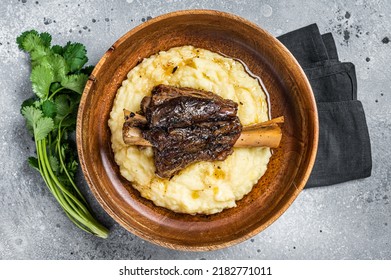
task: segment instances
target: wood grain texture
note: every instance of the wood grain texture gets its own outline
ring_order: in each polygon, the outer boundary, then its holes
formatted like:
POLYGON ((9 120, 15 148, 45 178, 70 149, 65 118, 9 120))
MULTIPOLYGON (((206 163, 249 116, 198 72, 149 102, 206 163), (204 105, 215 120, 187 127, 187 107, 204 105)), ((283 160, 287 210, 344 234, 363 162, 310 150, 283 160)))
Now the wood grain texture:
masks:
POLYGON ((77 124, 77 146, 83 172, 92 191, 105 210, 120 224, 129 231, 153 243, 174 249, 199 251, 218 249, 236 244, 249 238, 263 230, 278 218, 291 204, 303 188, 310 174, 315 158, 318 139, 318 124, 316 106, 312 92, 304 73, 294 58, 285 47, 267 32, 256 25, 234 15, 221 12, 205 10, 189 10, 170 13, 153 19, 128 32, 116 42, 104 55, 95 68, 85 88, 80 105, 77 124), (237 203, 237 207, 212 215, 195 215, 179 214, 154 205, 151 201, 144 199, 120 174, 111 149, 110 132, 107 122, 116 93, 127 73, 144 58, 163 50, 182 45, 191 45, 223 54, 243 61, 255 75, 261 77, 270 95, 271 117, 284 116, 283 134, 280 146, 274 150, 266 172, 250 193, 237 203))

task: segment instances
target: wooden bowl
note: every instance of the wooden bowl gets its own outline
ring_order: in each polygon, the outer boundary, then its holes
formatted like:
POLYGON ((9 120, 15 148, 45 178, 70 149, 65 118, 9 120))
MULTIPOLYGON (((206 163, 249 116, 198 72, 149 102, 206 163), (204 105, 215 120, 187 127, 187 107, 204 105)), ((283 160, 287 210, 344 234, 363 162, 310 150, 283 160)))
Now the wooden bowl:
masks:
POLYGON ((77 143, 81 166, 90 188, 103 207, 118 223, 131 232, 153 243, 175 249, 198 251, 219 249, 244 241, 263 230, 278 218, 291 204, 303 188, 310 174, 316 154, 318 137, 318 124, 316 106, 309 82, 296 60, 284 46, 267 32, 254 24, 235 15, 209 10, 186 10, 163 15, 146 22, 125 34, 107 51, 96 66, 86 85, 79 108, 77 127, 77 143), (236 204, 238 206, 213 215, 195 215, 179 214, 154 205, 151 201, 144 199, 119 172, 111 147, 111 135, 108 125, 109 114, 117 91, 129 71, 143 59, 160 51, 183 45, 191 45, 227 55, 242 60, 256 76, 261 77, 270 95, 271 111, 272 117, 285 116, 281 146, 274 151, 265 174, 254 187, 252 191, 236 204))

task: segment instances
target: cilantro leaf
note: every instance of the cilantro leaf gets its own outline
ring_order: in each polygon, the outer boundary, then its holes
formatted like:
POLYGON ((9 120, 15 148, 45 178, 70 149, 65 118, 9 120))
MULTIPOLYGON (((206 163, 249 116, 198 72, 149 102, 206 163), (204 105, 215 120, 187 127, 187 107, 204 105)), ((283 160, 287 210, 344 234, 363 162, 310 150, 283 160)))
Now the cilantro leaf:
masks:
POLYGON ((36 141, 39 141, 43 139, 53 130, 54 126, 53 120, 51 118, 47 117, 43 117, 43 112, 39 109, 32 106, 27 106, 22 109, 22 113, 26 120, 27 128, 28 126, 29 130, 33 132, 34 137, 36 141))
POLYGON ((55 156, 51 155, 49 157, 49 162, 51 167, 54 172, 55 172, 59 171, 60 167, 59 161, 55 156))
POLYGON ((85 48, 83 44, 77 43, 72 43, 68 42, 64 49, 65 50, 63 55, 66 61, 70 68, 70 71, 73 72, 80 70, 88 60, 86 53, 87 53, 85 48))
POLYGON ((36 108, 40 108, 41 106, 41 101, 37 98, 33 103, 34 107, 36 108))
POLYGON ((39 167, 38 160, 36 157, 29 157, 28 160, 29 165, 33 168, 39 171, 39 167))
POLYGON ((34 137, 36 141, 39 141, 45 138, 54 128, 54 123, 52 118, 46 117, 41 117, 36 123, 34 129, 34 137))
POLYGON ((24 116, 26 120, 26 124, 29 131, 34 135, 35 125, 38 121, 41 117, 42 119, 43 114, 41 110, 36 108, 33 106, 24 106, 26 107, 22 107, 22 115, 24 116))
POLYGON ((76 154, 74 147, 70 147, 70 145, 68 145, 72 142, 62 144, 60 150, 62 157, 69 159, 67 161, 67 162, 66 166, 69 173, 70 173, 71 177, 75 177, 74 176, 77 170, 78 164, 79 163, 75 160, 76 154))
POLYGON ((67 168, 72 178, 74 178, 77 170, 78 164, 76 160, 74 160, 70 161, 67 165, 67 168))
POLYGON ((70 97, 64 94, 63 94, 56 97, 54 102, 56 106, 57 115, 61 117, 64 117, 72 112, 72 106, 71 102, 70 97))
POLYGON ((23 41, 22 44, 22 49, 28 52, 31 52, 37 48, 37 46, 44 46, 44 44, 41 38, 38 33, 34 32, 30 32, 25 36, 23 41))
POLYGON ((44 32, 39 35, 42 41, 44 46, 46 47, 50 47, 51 43, 52 37, 49 33, 45 32, 44 32))
POLYGON ((59 82, 55 82, 51 84, 50 88, 50 92, 54 92, 62 87, 60 83, 59 82))
POLYGON ((39 61, 46 56, 51 54, 52 52, 50 48, 51 39, 51 35, 48 33, 43 33, 39 34, 36 30, 27 31, 22 33, 16 40, 18 45, 20 49, 24 50, 30 53, 31 58, 33 67, 39 64, 39 61))
POLYGON ((61 82, 62 79, 68 74, 69 70, 69 68, 64 58, 61 56, 57 54, 54 54, 52 64, 51 62, 52 69, 55 75, 55 81, 61 82))
POLYGON ((22 113, 22 111, 24 107, 33 106, 34 104, 37 100, 37 98, 36 97, 33 97, 29 98, 24 101, 23 102, 21 106, 20 112, 22 113))
POLYGON ((77 114, 73 113, 68 117, 66 117, 66 118, 62 120, 61 125, 62 127, 66 127, 70 133, 71 132, 76 129, 76 115, 77 114))
POLYGON ((53 45, 52 48, 53 53, 61 55, 63 55, 64 51, 64 48, 62 46, 58 45, 53 45))
POLYGON ((61 121, 61 128, 67 128, 64 131, 63 136, 66 136, 66 132, 68 131, 70 132, 74 130, 76 126, 77 112, 79 100, 79 95, 76 94, 72 95, 68 95, 62 94, 58 96, 55 100, 56 107, 57 113, 54 119, 55 125, 59 125, 61 121))
POLYGON ((47 67, 51 69, 53 73, 53 81, 57 82, 61 82, 62 79, 68 74, 69 70, 69 68, 65 60, 61 55, 55 54, 51 54, 51 55, 44 57, 41 62, 42 65, 47 67))
POLYGON ((61 82, 61 85, 66 88, 74 91, 80 94, 82 94, 83 91, 86 83, 88 79, 88 76, 85 74, 72 74, 74 75, 69 75, 64 78, 61 82))
POLYGON ((38 36, 39 35, 37 31, 33 30, 29 30, 31 31, 26 31, 21 34, 21 35, 16 38, 16 43, 17 41, 18 47, 22 50, 27 51, 24 47, 24 42, 26 38, 29 34, 34 34, 38 36))
POLYGON ((32 62, 32 66, 33 68, 38 65, 41 64, 44 59, 51 54, 51 50, 46 47, 42 46, 36 46, 36 48, 35 49, 31 51, 30 56, 32 62))
POLYGON ((50 100, 45 100, 42 104, 42 111, 44 116, 52 118, 55 117, 56 113, 56 106, 54 102, 50 100))
POLYGON ((50 86, 51 84, 54 80, 54 76, 53 71, 49 68, 42 65, 37 65, 32 69, 30 79, 32 83, 32 87, 34 92, 39 98, 46 99, 48 95, 50 86))

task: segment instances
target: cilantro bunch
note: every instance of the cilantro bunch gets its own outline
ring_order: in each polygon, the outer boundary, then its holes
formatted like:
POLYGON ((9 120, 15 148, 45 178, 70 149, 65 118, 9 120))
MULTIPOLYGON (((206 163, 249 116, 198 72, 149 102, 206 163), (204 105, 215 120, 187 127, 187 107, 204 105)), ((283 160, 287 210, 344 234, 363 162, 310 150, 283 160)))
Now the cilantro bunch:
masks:
POLYGON ((51 35, 47 33, 39 33, 34 30, 23 32, 16 40, 20 49, 30 54, 32 70, 30 78, 35 96, 22 102, 21 113, 26 120, 26 124, 35 141, 37 157, 32 157, 28 159, 29 164, 39 172, 47 186, 72 222, 85 231, 103 238, 108 237, 108 230, 93 217, 87 202, 75 184, 74 177, 78 166, 76 149, 74 143, 68 136, 75 130, 78 106, 80 101, 80 97, 93 67, 83 67, 88 60, 85 47, 81 44, 68 42, 65 46, 51 45, 51 35))

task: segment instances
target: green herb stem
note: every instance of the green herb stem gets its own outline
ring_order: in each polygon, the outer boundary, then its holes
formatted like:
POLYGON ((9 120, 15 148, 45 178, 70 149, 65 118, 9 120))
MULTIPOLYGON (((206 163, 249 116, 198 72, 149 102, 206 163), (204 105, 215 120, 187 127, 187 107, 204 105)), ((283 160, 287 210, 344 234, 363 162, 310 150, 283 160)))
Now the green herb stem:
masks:
POLYGON ((48 158, 47 153, 46 140, 45 139, 38 141, 37 145, 38 157, 38 161, 40 164, 40 170, 45 182, 52 193, 64 210, 68 217, 70 217, 72 222, 73 222, 80 228, 88 232, 96 235, 100 237, 106 238, 108 234, 108 230, 100 225, 93 217, 84 205, 77 199, 59 182, 52 169, 48 158))
POLYGON ((103 238, 108 237, 108 230, 95 219, 86 200, 74 182, 74 176, 77 166, 77 154, 69 148, 70 140, 67 135, 75 130, 76 116, 81 95, 86 84, 91 67, 83 67, 88 60, 86 49, 82 44, 69 42, 63 47, 57 45, 51 47, 51 35, 47 33, 39 33, 33 29, 22 33, 16 40, 20 49, 30 54, 32 68, 30 78, 32 89, 36 96, 23 102, 21 112, 26 120, 26 126, 33 135, 36 147, 37 157, 29 157, 29 163, 34 169, 38 170, 46 185, 60 205, 69 219, 78 227, 87 232, 103 238))
POLYGON ((51 94, 48 98, 48 100, 50 100, 58 93, 62 90, 66 88, 65 87, 61 87, 59 88, 51 94))
POLYGON ((57 139, 56 148, 58 155, 59 160, 60 158, 60 163, 63 169, 66 174, 69 181, 79 196, 81 200, 85 203, 86 203, 86 201, 84 197, 79 190, 75 184, 66 167, 64 161, 63 156, 61 152, 61 149, 60 144, 62 136, 61 129, 62 119, 59 124, 57 139))

